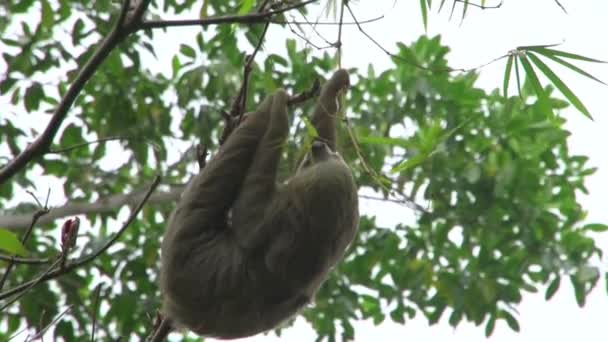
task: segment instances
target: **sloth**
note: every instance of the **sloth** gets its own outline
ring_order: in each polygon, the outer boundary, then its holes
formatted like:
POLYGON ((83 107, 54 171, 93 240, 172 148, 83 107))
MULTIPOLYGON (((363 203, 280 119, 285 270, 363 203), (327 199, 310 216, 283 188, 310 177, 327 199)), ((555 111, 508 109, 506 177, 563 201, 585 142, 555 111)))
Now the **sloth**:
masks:
POLYGON ((338 70, 322 88, 311 121, 318 134, 305 158, 293 176, 282 183, 277 183, 277 169, 289 129, 287 109, 288 95, 281 89, 266 98, 256 111, 248 114, 206 166, 190 181, 170 219, 162 242, 160 284, 163 295, 163 314, 175 328, 186 328, 200 335, 225 339, 242 338, 272 329, 295 314, 309 303, 334 266, 339 262, 355 235, 359 221, 357 188, 350 169, 336 151, 336 135, 337 95, 350 85, 346 70, 338 70))

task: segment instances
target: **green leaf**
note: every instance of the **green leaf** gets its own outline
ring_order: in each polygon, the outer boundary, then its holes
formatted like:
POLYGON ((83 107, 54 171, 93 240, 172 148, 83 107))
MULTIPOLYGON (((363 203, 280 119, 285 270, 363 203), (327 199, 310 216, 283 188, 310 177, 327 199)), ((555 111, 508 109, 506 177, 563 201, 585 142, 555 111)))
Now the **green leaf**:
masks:
POLYGON ((586 295, 584 290, 584 286, 578 282, 574 276, 572 276, 571 279, 571 283, 572 283, 576 301, 578 306, 582 308, 585 304, 586 300, 586 295))
POLYGON ((373 145, 396 146, 405 148, 412 147, 412 143, 405 139, 399 138, 382 137, 374 136, 366 136, 358 138, 361 144, 373 145))
POLYGON ((305 117, 302 118, 306 128, 308 138, 314 139, 318 137, 318 133, 316 129, 309 119, 305 117))
POLYGON ((243 0, 239 9, 238 14, 243 15, 249 13, 254 4, 254 0, 243 0))
POLYGON ((560 91, 574 106, 586 116, 592 120, 592 117, 588 110, 580 100, 562 80, 543 62, 537 56, 532 53, 527 54, 530 59, 560 91))
POLYGON ((35 83, 27 88, 24 98, 24 105, 27 111, 29 112, 37 110, 39 107, 40 102, 44 96, 44 92, 41 85, 39 83, 35 83))
POLYGON ((518 94, 520 98, 522 97, 522 93, 521 80, 520 73, 519 58, 515 58, 515 70, 517 87, 518 91, 518 94))
POLYGON ((510 79, 512 69, 513 65, 513 60, 515 59, 513 55, 509 55, 506 65, 504 77, 503 86, 503 91, 504 97, 508 97, 508 87, 510 79))
POLYGON ((65 175, 68 171, 69 166, 68 165, 65 161, 61 160, 46 160, 43 162, 44 168, 46 173, 52 175, 61 176, 65 175))
POLYGON ((462 317, 463 312, 462 310, 454 309, 454 310, 451 314, 448 320, 450 326, 455 327, 459 324, 463 317, 463 315, 462 317))
POLYGON ((11 104, 16 105, 17 105, 20 100, 21 96, 20 95, 21 89, 19 88, 15 88, 11 97, 11 104))
POLYGON ((519 59, 534 90, 537 96, 539 105, 542 111, 547 115, 554 116, 551 105, 549 99, 536 74, 532 66, 528 60, 526 55, 520 55, 519 59))
POLYGON ((469 4, 470 0, 464 0, 464 5, 463 9, 462 16, 461 20, 464 20, 466 16, 469 6, 469 4))
POLYGON ((597 224, 588 224, 582 227, 583 230, 597 232, 599 233, 608 231, 608 225, 603 224, 599 224, 595 223, 597 224))
POLYGON ((10 254, 15 254, 21 256, 26 256, 28 252, 26 249, 14 233, 5 229, 0 228, 0 250, 4 250, 10 254))
POLYGON ((402 162, 395 167, 391 169, 392 174, 393 173, 399 173, 410 169, 423 163, 429 156, 429 154, 426 154, 420 153, 402 162))
POLYGON ((394 309, 394 310, 390 312, 390 316, 393 321, 397 323, 403 324, 405 323, 404 312, 403 307, 398 307, 394 309))
POLYGON ((61 147, 70 147, 84 142, 82 135, 82 127, 76 126, 75 124, 71 124, 62 132, 61 143, 61 147))
POLYGON ((189 57, 193 59, 196 57, 196 53, 194 49, 190 46, 185 44, 181 44, 180 47, 180 53, 187 57, 189 57))
POLYGON ((481 176, 481 168, 476 164, 470 164, 468 168, 465 171, 466 178, 469 183, 474 184, 478 182, 481 176))
POLYGON ((55 13, 52 8, 48 1, 49 0, 43 0, 42 2, 42 6, 41 23, 42 27, 49 29, 53 27, 54 21, 54 15, 55 13))
POLYGON ((507 311, 503 310, 502 312, 501 310, 502 316, 505 320, 510 328, 514 331, 518 332, 520 331, 520 327, 518 322, 514 316, 510 313, 507 311))
POLYGON ((199 18, 201 18, 202 19, 207 17, 208 15, 208 9, 210 0, 203 0, 202 3, 201 8, 199 12, 199 18))
POLYGON ((177 55, 174 55, 171 62, 172 70, 172 77, 175 78, 176 78, 179 73, 179 72, 181 69, 181 63, 177 55))
POLYGON ((84 29, 84 24, 83 20, 80 18, 75 21, 75 22, 72 28, 71 37, 72 35, 72 44, 75 45, 79 45, 82 37, 82 33, 84 29))
POLYGON ((491 315, 485 327, 485 336, 488 337, 493 333, 495 326, 496 321, 496 317, 495 315, 491 315))
POLYGON ((547 48, 539 46, 531 46, 529 47, 522 47, 522 49, 536 51, 543 54, 549 54, 555 56, 560 56, 562 57, 589 62, 606 64, 608 61, 604 61, 587 57, 580 55, 563 51, 552 49, 547 48))
POLYGON ((420 6, 423 23, 425 31, 426 32, 428 28, 428 11, 427 4, 425 0, 420 0, 420 6))
POLYGON ((545 293, 545 299, 548 300, 552 298, 559 288, 560 284, 561 278, 560 276, 556 276, 555 278, 550 284, 547 289, 545 293))
POLYGON ((552 53, 555 50, 545 49, 532 49, 533 51, 543 55, 564 66, 575 72, 580 74, 591 79, 604 85, 608 85, 608 84, 571 63, 563 59, 552 53))

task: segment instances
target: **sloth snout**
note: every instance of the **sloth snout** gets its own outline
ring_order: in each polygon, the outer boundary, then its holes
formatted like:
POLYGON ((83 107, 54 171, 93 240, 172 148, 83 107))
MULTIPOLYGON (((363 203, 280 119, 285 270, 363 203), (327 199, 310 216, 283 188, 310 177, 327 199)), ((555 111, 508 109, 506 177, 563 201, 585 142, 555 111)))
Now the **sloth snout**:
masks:
POLYGON ((317 162, 321 160, 325 160, 329 158, 333 154, 331 150, 328 145, 324 142, 319 140, 317 140, 312 143, 311 149, 311 153, 314 161, 317 162))

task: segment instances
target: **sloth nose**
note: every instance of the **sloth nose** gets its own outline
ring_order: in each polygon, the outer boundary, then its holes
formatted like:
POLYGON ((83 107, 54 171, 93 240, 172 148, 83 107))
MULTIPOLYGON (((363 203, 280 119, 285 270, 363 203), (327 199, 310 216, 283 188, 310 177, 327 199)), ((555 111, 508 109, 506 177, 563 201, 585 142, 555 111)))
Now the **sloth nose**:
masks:
POLYGON ((312 144, 312 149, 315 150, 320 149, 324 149, 326 146, 327 145, 323 142, 319 140, 315 140, 312 144))
POLYGON ((317 140, 312 143, 311 149, 311 153, 313 158, 313 160, 318 161, 324 160, 329 158, 331 154, 331 151, 327 145, 327 144, 322 141, 317 140))

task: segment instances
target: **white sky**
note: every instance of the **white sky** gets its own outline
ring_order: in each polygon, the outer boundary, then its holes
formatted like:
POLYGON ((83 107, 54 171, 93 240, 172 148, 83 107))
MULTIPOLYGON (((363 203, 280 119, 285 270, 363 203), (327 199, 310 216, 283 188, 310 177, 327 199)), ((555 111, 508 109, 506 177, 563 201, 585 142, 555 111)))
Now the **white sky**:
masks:
MULTIPOLYGON (((484 11, 471 7, 465 21, 460 25, 458 8, 453 20, 448 22, 449 8, 437 16, 436 10, 429 14, 429 35, 441 34, 443 43, 453 49, 449 56, 450 66, 458 68, 476 67, 504 54, 518 45, 547 44, 564 42, 560 49, 608 61, 607 23, 608 19, 608 0, 559 0, 569 12, 565 15, 552 0, 506 0, 502 8, 484 11)), ((566 341, 581 338, 591 342, 608 340, 605 323, 608 310, 608 297, 604 280, 587 298, 587 305, 582 309, 577 307, 569 281, 563 279, 561 288, 550 302, 544 301, 544 288, 538 294, 527 294, 518 308, 521 333, 513 333, 502 320, 498 322, 490 341, 566 341)), ((583 101, 596 120, 591 122, 573 109, 567 111, 568 127, 573 132, 570 142, 572 153, 588 155, 591 159, 591 165, 601 169, 587 181, 590 196, 581 196, 581 202, 589 212, 589 221, 608 223, 608 212, 603 208, 608 201, 608 193, 605 189, 608 181, 608 154, 604 152, 605 134, 608 130, 608 120, 605 109, 608 105, 608 88, 562 68, 556 68, 558 74, 583 101)), ((351 3, 359 21, 382 15, 386 16, 381 21, 365 25, 364 29, 386 48, 394 52, 394 42, 401 41, 407 44, 417 39, 423 32, 418 1, 390 0, 364 0, 351 3)), ((355 324, 357 341, 389 341, 438 339, 445 341, 488 341, 484 336, 484 326, 477 327, 463 322, 455 330, 447 324, 447 313, 439 324, 429 327, 421 313, 403 326, 387 322, 375 327, 369 321, 355 324)), ((379 70, 392 66, 388 57, 358 32, 356 26, 345 26, 343 34, 343 66, 364 69, 371 63, 379 70)), ((180 43, 192 43, 187 39, 199 31, 194 28, 172 28, 165 34, 160 34, 154 43, 161 44, 158 61, 148 61, 159 70, 170 73, 170 59, 180 43)), ((361 201, 362 213, 375 215, 380 226, 391 226, 403 220, 404 207, 393 208, 387 203, 361 201)), ((299 318, 295 327, 285 330, 281 339, 272 334, 253 337, 242 341, 314 341, 315 333, 299 318)), ((488 90, 502 86, 504 60, 484 68, 478 85, 488 90)), ((272 25, 266 45, 267 52, 284 53, 284 37, 294 37, 272 25)), ((608 83, 608 66, 577 64, 608 83)), ((335 26, 322 30, 330 41, 334 41, 337 31, 335 26)), ((596 241, 604 251, 608 252, 608 236, 602 236, 596 241)), ((64 203, 58 197, 53 205, 64 203)), ((488 6, 499 2, 487 0, 488 6)), ((312 38, 322 46, 322 41, 312 38)), ((344 21, 351 21, 347 14, 344 21)), ((604 259, 601 265, 608 266, 604 259)))

